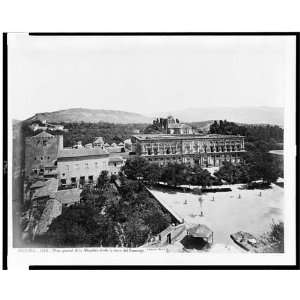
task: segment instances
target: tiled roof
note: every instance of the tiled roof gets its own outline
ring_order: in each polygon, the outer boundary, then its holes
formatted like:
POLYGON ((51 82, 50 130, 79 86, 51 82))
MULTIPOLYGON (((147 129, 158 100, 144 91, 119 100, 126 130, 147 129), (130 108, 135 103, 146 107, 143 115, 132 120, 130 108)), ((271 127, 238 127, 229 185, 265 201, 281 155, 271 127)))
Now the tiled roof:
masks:
POLYGON ((64 149, 59 151, 58 154, 58 159, 61 158, 71 158, 76 157, 95 156, 108 156, 108 152, 105 151, 99 148, 80 148, 78 149, 64 149))
POLYGON ((31 189, 36 188, 40 188, 44 186, 45 186, 46 182, 44 181, 39 181, 41 180, 34 182, 30 187, 31 189))
POLYGON ((191 235, 195 237, 206 238, 210 237, 213 233, 213 232, 210 228, 205 225, 201 224, 199 224, 193 227, 188 229, 189 236, 190 235, 191 235))
POLYGON ((57 191, 56 195, 56 199, 62 203, 63 204, 70 204, 78 202, 80 202, 80 198, 81 190, 77 188, 73 188, 75 189, 70 189, 57 191))
POLYGON ((120 157, 110 157, 109 159, 109 163, 119 162, 123 162, 123 159, 120 157))
POLYGON ((39 137, 40 138, 45 137, 49 138, 50 137, 54 137, 54 136, 44 131, 42 131, 42 132, 34 136, 35 137, 39 137))

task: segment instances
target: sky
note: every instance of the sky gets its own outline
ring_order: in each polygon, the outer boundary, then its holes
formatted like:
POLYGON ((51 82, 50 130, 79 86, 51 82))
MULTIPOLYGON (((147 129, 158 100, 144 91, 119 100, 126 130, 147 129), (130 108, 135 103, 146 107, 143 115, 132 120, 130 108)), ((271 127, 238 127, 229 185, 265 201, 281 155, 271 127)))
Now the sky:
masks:
POLYGON ((8 39, 8 85, 9 107, 12 117, 19 120, 28 118, 37 113, 79 107, 86 108, 120 110, 139 113, 150 116, 158 112, 172 111, 190 108, 213 107, 239 107, 260 106, 283 107, 295 86, 292 80, 295 70, 295 37, 281 36, 128 36, 61 37, 31 36, 27 34, 9 34, 8 39))

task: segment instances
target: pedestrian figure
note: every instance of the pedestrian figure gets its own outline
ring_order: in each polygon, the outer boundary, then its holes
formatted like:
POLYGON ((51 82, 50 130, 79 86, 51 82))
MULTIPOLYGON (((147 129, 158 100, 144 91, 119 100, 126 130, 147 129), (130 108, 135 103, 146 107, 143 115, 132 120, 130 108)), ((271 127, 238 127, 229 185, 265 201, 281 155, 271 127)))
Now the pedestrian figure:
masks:
POLYGON ((261 191, 259 194, 260 198, 262 195, 261 191))
POLYGON ((241 195, 239 193, 238 199, 241 199, 241 195))
POLYGON ((185 198, 184 204, 187 204, 187 200, 185 198))
POLYGON ((216 201, 215 200, 213 195, 212 201, 216 201))
POLYGON ((201 211, 200 216, 201 216, 205 215, 203 213, 203 198, 201 197, 199 197, 200 209, 201 211))

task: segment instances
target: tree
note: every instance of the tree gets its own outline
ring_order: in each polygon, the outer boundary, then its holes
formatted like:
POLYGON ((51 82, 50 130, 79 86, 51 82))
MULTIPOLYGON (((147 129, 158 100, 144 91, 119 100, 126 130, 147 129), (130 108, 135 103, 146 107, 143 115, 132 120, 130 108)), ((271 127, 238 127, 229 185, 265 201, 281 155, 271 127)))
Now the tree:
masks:
POLYGON ((128 247, 136 247, 140 246, 145 243, 145 242, 149 236, 150 232, 150 228, 146 225, 142 219, 136 216, 132 216, 125 225, 124 228, 125 235, 126 239, 126 243, 128 247))
POLYGON ((173 164, 170 163, 162 169, 162 176, 161 174, 162 181, 166 182, 170 185, 174 186, 175 188, 178 184, 179 185, 187 183, 186 180, 186 176, 188 172, 186 167, 182 164, 175 163, 173 164))
POLYGON ((234 165, 230 162, 224 162, 223 164, 218 171, 214 173, 214 174, 218 179, 223 180, 231 184, 242 183, 246 183, 250 182, 249 166, 245 164, 240 164, 234 165))
POLYGON ((277 223, 273 222, 271 225, 271 229, 269 233, 268 232, 267 237, 272 246, 273 250, 278 253, 283 253, 284 251, 284 223, 282 222, 277 223))
POLYGON ((122 170, 125 174, 127 177, 127 178, 135 180, 141 177, 143 178, 147 175, 147 171, 149 168, 149 162, 145 159, 142 157, 138 157, 140 156, 131 159, 128 159, 125 164, 122 168, 122 170))
POLYGON ((154 184, 158 182, 160 180, 161 176, 161 168, 156 164, 149 164, 148 167, 145 168, 144 179, 150 183, 150 184, 154 184))
POLYGON ((108 171, 107 170, 103 170, 99 176, 97 180, 97 187, 101 189, 102 189, 106 188, 109 183, 110 183, 110 179, 108 175, 108 171))

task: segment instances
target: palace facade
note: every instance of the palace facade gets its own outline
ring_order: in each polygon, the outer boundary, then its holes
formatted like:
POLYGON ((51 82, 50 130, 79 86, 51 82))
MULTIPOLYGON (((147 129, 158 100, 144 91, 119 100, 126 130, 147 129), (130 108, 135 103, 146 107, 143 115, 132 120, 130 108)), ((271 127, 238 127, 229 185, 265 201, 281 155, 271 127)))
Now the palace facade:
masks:
POLYGON ((204 167, 221 166, 224 161, 229 161, 233 163, 237 163, 241 162, 241 154, 245 152, 244 145, 244 136, 224 135, 213 134, 203 135, 183 135, 161 134, 140 134, 131 137, 133 150, 137 155, 142 156, 148 160, 148 161, 157 163, 161 165, 173 162, 183 163, 192 165, 197 164, 204 167))

